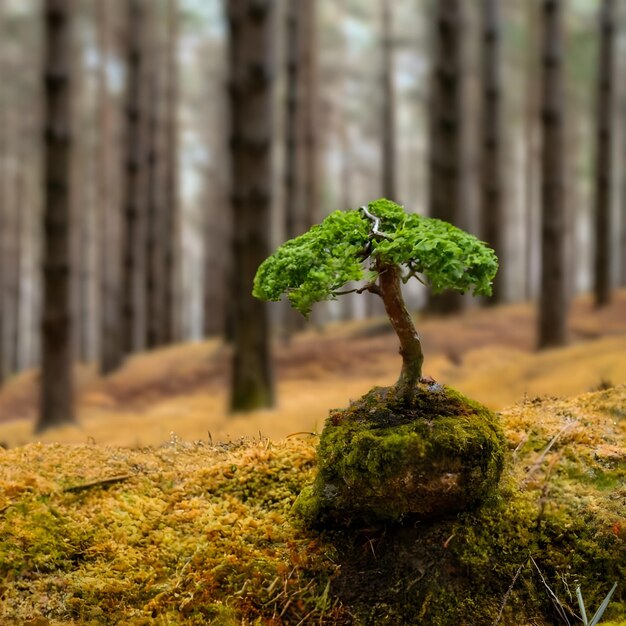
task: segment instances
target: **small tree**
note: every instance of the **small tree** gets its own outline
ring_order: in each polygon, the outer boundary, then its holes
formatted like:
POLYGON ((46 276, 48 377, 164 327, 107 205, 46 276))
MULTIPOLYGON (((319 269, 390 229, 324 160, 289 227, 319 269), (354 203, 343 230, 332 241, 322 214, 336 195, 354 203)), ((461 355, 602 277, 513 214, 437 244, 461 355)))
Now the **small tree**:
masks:
POLYGON ((442 220, 406 213, 402 207, 386 199, 381 199, 357 210, 336 211, 302 235, 286 242, 259 267, 254 282, 253 294, 260 299, 276 301, 286 294, 292 306, 306 316, 314 303, 348 293, 369 291, 381 297, 387 314, 400 342, 400 353, 403 360, 401 374, 395 386, 400 396, 409 402, 422 375, 423 354, 420 340, 402 297, 401 284, 413 277, 428 285, 435 294, 449 288, 463 293, 473 287, 473 295, 490 295, 492 282, 498 267, 495 253, 476 238, 442 220), (347 282, 366 280, 364 286, 348 291, 340 291, 347 282))

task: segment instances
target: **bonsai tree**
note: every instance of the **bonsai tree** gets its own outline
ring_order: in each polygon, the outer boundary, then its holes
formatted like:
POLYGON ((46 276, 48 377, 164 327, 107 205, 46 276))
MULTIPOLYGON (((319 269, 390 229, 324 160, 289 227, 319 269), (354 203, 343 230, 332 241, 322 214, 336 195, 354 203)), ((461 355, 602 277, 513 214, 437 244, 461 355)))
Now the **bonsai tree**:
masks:
POLYGON ((399 397, 410 401, 417 383, 422 379, 423 352, 420 339, 402 296, 401 284, 413 278, 428 285, 435 294, 449 288, 464 293, 472 288, 474 295, 490 295, 492 282, 498 266, 495 252, 473 236, 444 221, 408 213, 399 205, 386 199, 379 199, 357 210, 335 211, 307 232, 285 243, 259 267, 254 282, 253 295, 264 300, 276 301, 286 294, 292 306, 307 317, 314 303, 352 292, 361 293, 368 291, 381 297, 391 324, 399 339, 402 364, 400 376, 395 386, 399 397), (349 281, 366 281, 362 286, 348 291, 342 289, 349 281))
POLYGON ((337 211, 299 237, 285 243, 259 267, 252 292, 264 300, 279 300, 285 293, 293 306, 306 316, 315 302, 335 298, 345 293, 369 291, 381 297, 392 326, 399 338, 402 367, 398 381, 390 388, 376 387, 344 409, 332 410, 319 439, 318 473, 313 484, 303 490, 294 508, 310 526, 397 523, 415 516, 426 519, 460 511, 485 497, 498 482, 504 461, 504 440, 495 416, 487 409, 445 386, 418 386, 422 376, 423 355, 421 343, 402 296, 401 284, 414 277, 436 292, 448 289, 488 296, 498 264, 494 252, 476 238, 443 221, 406 213, 402 207, 383 198, 357 210, 337 211), (364 281, 356 289, 344 290, 349 281, 364 281))

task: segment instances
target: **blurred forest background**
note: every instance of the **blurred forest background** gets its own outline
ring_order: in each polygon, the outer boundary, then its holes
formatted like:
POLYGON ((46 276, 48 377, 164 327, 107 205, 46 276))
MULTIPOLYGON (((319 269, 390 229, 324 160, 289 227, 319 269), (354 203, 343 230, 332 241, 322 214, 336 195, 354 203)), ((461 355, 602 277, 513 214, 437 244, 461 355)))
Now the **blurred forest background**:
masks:
MULTIPOLYGON (((99 0, 0 0, 0 384, 24 371, 41 367, 37 430, 74 421, 75 365, 82 362, 111 377, 135 353, 210 337, 227 339, 230 349, 216 348, 221 370, 230 371, 230 408, 235 411, 269 406, 275 401, 272 347, 304 329, 304 323, 283 306, 254 302, 249 291, 258 264, 281 242, 300 233, 335 209, 355 208, 383 195, 418 213, 444 218, 482 238, 497 250, 501 268, 489 302, 448 295, 432 298, 420 284, 406 286, 412 309, 443 315, 496 304, 527 302, 538 310, 533 348, 566 344, 569 305, 579 294, 592 293, 596 308, 608 305, 626 275, 626 9, 614 0, 99 0)), ((307 324, 319 334, 331 323, 380 317, 383 309, 373 296, 361 295, 319 305, 307 324)), ((13 419, 10 402, 1 419, 13 419)))

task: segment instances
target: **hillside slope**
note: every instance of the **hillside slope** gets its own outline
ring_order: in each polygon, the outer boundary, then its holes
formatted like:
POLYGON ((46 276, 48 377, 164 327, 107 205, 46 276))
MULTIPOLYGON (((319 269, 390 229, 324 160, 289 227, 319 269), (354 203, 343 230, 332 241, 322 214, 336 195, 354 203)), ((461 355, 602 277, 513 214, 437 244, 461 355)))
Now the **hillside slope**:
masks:
MULTIPOLYGON (((309 331, 295 338, 290 345, 276 345, 279 405, 274 409, 243 415, 229 415, 226 408, 229 350, 215 340, 176 346, 132 357, 120 371, 102 380, 88 367, 79 370, 78 425, 34 437, 32 432, 37 406, 36 374, 30 371, 9 382, 0 394, 0 442, 13 446, 35 441, 111 444, 129 446, 157 445, 169 439, 172 432, 185 439, 222 441, 243 436, 267 436, 278 439, 298 431, 320 431, 330 408, 343 406, 376 385, 388 385, 397 378, 400 367, 397 340, 386 319, 330 326, 323 332, 309 331)), ((416 320, 426 351, 425 373, 498 410, 524 397, 532 398, 542 394, 573 396, 609 384, 626 383, 626 290, 621 290, 610 307, 596 310, 588 298, 580 298, 573 307, 570 322, 571 345, 565 349, 534 353, 535 312, 529 304, 470 310, 457 318, 416 320)))

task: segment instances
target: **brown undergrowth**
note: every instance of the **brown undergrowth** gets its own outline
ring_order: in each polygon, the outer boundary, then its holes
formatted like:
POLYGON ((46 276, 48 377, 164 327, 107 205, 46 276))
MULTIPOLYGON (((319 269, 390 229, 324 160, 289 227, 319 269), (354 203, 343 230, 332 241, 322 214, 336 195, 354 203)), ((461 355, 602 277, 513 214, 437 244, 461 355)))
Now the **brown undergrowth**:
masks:
MULTIPOLYGON (((386 319, 330 325, 321 332, 310 330, 294 338, 289 345, 275 344, 278 375, 278 407, 245 415, 228 415, 227 406, 228 349, 215 340, 171 347, 130 357, 121 370, 103 380, 96 375, 94 366, 79 368, 78 425, 34 436, 32 431, 37 408, 37 375, 29 371, 7 382, 0 393, 0 441, 11 447, 34 441, 77 443, 95 441, 100 444, 131 446, 159 445, 173 432, 188 440, 205 439, 224 440, 261 434, 278 440, 296 431, 321 431, 330 407, 341 407, 365 394, 372 387, 393 384, 400 368, 397 340, 386 319)), ((536 319, 530 303, 470 310, 457 317, 442 319, 418 317, 416 324, 423 340, 426 357, 424 373, 497 411, 526 395, 576 395, 607 384, 626 383, 626 290, 621 290, 610 306, 596 310, 590 298, 579 298, 573 306, 570 321, 571 345, 564 349, 534 353, 536 319)))

